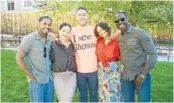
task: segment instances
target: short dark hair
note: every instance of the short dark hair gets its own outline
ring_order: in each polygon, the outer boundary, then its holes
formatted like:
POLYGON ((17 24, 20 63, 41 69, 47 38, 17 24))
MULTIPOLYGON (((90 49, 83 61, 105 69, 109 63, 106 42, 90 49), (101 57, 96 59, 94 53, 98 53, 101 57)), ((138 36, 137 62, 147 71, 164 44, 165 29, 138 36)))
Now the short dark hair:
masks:
POLYGON ((121 13, 125 15, 127 18, 127 16, 126 12, 122 10, 123 11, 117 11, 115 14, 115 15, 121 13))
POLYGON ((104 30, 109 33, 108 34, 110 37, 111 33, 111 29, 106 22, 100 22, 97 24, 96 25, 94 29, 94 33, 97 38, 99 35, 97 31, 97 27, 99 26, 104 30))
POLYGON ((71 31, 71 25, 69 23, 63 22, 65 23, 61 23, 59 27, 59 31, 60 30, 65 26, 69 26, 71 31))
POLYGON ((52 24, 52 20, 50 16, 43 15, 45 16, 41 16, 39 17, 39 21, 40 23, 43 19, 47 18, 45 19, 50 19, 52 24))
POLYGON ((78 9, 77 7, 76 13, 80 10, 86 10, 84 11, 88 12, 86 8, 84 7, 79 7, 78 9))

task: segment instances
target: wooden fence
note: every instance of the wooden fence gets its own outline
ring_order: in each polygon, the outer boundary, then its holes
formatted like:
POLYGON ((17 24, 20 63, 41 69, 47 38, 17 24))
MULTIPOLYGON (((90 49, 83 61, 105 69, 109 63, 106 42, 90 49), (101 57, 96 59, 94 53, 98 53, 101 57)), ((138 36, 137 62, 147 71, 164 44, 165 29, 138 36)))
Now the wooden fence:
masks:
MULTIPOLYGON (((28 12, 8 12, 0 13, 1 15, 1 47, 4 48, 12 47, 16 47, 20 44, 22 37, 30 33, 31 32, 36 31, 38 20, 39 16, 44 15, 40 12, 30 12, 26 11, 28 12)), ((173 48, 171 48, 172 46, 173 38, 171 35, 170 38, 167 34, 157 35, 154 33, 152 32, 150 33, 159 52, 160 53, 162 53, 159 55, 166 55, 168 58, 168 60, 169 62, 170 54, 173 53, 173 48), (160 42, 165 42, 167 47, 167 49, 162 47, 157 44, 160 42), (165 54, 164 52, 165 50, 165 54), (163 52, 160 52, 161 51, 163 52)), ((71 24, 73 26, 75 26, 77 22, 75 21, 75 17, 73 13, 72 12, 68 12, 64 14, 58 13, 53 15, 52 12, 50 16, 51 16, 52 20, 52 31, 53 33, 57 33, 59 25, 62 22, 67 22, 71 24)), ((101 20, 97 15, 93 15, 89 20, 90 24, 94 25, 101 20)), ((111 28, 115 28, 114 26, 111 28)))
MULTIPOLYGON (((1 12, 1 34, 11 34, 16 36, 17 35, 25 35, 30 33, 31 32, 36 31, 38 20, 39 16, 44 15, 43 12, 41 12, 35 11, 37 12, 23 11, 17 12, 12 11, 10 12, 1 12)), ((71 12, 61 13, 63 12, 57 12, 55 13, 50 12, 46 13, 52 18, 52 31, 53 33, 57 33, 58 31, 59 24, 63 22, 67 22, 71 24, 73 26, 75 26, 77 22, 76 22, 74 14, 71 12)), ((164 42, 173 41, 173 35, 162 34, 155 36, 155 33, 151 33, 152 38, 156 38, 157 41, 164 42)), ((94 25, 103 19, 104 18, 100 18, 97 14, 93 14, 89 19, 90 24, 94 25)), ((115 26, 112 25, 112 30, 114 31, 115 26)))
MULTIPOLYGON (((31 12, 27 11, 27 12, 22 11, 18 12, 14 11, 16 12, 1 12, 1 35, 2 33, 7 34, 13 34, 14 31, 19 31, 15 33, 21 35, 28 33, 28 31, 32 31, 31 32, 36 30, 39 16, 44 15, 42 12, 31 12)), ((54 13, 47 13, 52 19, 52 31, 55 33, 57 33, 58 29, 60 23, 64 22, 68 22, 69 23, 73 26, 76 25, 75 17, 73 13, 71 12, 64 13, 64 14, 60 12, 61 13, 52 14, 54 13)), ((91 18, 90 23, 92 20, 92 24, 94 24, 98 22, 100 20, 94 16, 91 18)))
MULTIPOLYGON (((63 13, 59 11, 54 12, 54 13, 50 11, 45 14, 44 12, 40 11, 33 12, 27 11, 9 11, 7 12, 0 12, 1 18, 1 47, 14 47, 18 46, 21 41, 22 37, 32 32, 36 31, 39 16, 44 15, 49 15, 52 19, 52 32, 57 34, 59 25, 63 22, 67 22, 71 24, 73 26, 75 26, 77 23, 75 19, 75 16, 73 12, 69 12, 63 13)), ((95 24, 101 19, 96 18, 96 16, 92 16, 94 17, 89 20, 90 24, 95 24)))

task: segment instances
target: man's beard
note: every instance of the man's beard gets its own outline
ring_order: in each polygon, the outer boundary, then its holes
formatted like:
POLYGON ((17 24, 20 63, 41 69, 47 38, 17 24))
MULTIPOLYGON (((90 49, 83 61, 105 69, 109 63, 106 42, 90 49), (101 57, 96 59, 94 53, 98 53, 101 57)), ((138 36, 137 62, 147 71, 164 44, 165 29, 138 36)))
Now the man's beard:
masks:
POLYGON ((87 21, 83 22, 85 23, 80 23, 81 26, 86 26, 87 25, 87 21))
POLYGON ((39 31, 43 36, 49 35, 47 34, 50 32, 50 28, 49 30, 48 28, 46 32, 45 30, 40 28, 39 31))
POLYGON ((52 30, 48 28, 46 28, 48 29, 43 28, 45 29, 41 29, 43 33, 47 34, 52 30))

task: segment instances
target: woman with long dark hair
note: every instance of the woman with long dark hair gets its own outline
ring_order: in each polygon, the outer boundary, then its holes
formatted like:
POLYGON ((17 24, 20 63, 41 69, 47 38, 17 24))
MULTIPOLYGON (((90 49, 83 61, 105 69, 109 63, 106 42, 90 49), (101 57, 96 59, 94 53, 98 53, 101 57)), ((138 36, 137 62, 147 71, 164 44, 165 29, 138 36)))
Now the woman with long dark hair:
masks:
POLYGON ((118 64, 118 60, 120 60, 120 51, 116 38, 111 38, 111 30, 107 23, 103 22, 99 22, 95 27, 94 31, 95 35, 97 38, 96 48, 96 52, 98 63, 98 68, 99 86, 99 101, 102 102, 118 102, 122 101, 121 98, 121 94, 120 75, 120 68, 118 64))

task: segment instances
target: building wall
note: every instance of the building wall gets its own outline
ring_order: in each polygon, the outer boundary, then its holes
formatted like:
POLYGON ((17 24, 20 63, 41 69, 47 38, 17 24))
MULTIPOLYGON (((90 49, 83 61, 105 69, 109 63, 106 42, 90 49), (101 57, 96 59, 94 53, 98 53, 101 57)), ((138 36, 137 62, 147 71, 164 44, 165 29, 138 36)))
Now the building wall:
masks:
MULTIPOLYGON (((15 10, 9 10, 12 11, 36 11, 37 9, 33 7, 26 7, 28 8, 24 7, 24 0, 14 0, 14 6, 15 10)), ((1 7, 1 11, 4 12, 8 11, 8 7, 7 0, 0 0, 1 7)))
POLYGON ((7 11, 7 0, 0 0, 1 11, 7 11))
POLYGON ((18 11, 23 9, 22 5, 23 7, 23 0, 15 0, 14 4, 15 2, 15 10, 18 11))

